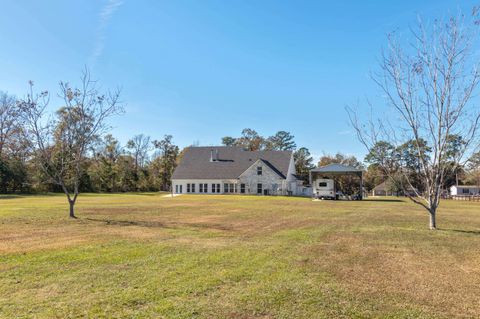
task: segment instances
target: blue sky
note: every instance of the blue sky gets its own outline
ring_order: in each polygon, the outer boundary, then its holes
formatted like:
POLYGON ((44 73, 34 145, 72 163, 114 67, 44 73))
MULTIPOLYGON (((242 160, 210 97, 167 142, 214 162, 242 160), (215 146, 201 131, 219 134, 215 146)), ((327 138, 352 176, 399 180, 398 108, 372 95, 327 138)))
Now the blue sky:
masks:
MULTIPOLYGON (((105 0, 101 1, 28 0, 2 0, 0 24, 0 89, 21 97, 26 93, 28 80, 34 80, 37 90, 49 90, 55 95, 60 80, 76 83, 83 68, 87 66, 104 88, 122 87, 122 99, 126 105, 126 114, 112 120, 113 134, 124 143, 133 135, 143 133, 159 139, 166 134, 173 134, 175 143, 183 147, 198 141, 202 145, 218 145, 224 135, 238 136, 243 128, 253 128, 263 135, 271 135, 280 129, 294 133, 298 146, 307 146, 316 157, 324 153, 342 152, 363 158, 364 150, 351 132, 344 106, 367 98, 381 103, 378 90, 368 75, 375 70, 382 46, 386 44, 386 33, 395 30, 406 33, 419 14, 426 20, 444 16, 459 9, 469 12, 476 3, 472 1, 330 1, 197 1, 180 0, 164 1, 105 0)), ((52 98, 51 108, 60 107, 60 101, 52 98)))

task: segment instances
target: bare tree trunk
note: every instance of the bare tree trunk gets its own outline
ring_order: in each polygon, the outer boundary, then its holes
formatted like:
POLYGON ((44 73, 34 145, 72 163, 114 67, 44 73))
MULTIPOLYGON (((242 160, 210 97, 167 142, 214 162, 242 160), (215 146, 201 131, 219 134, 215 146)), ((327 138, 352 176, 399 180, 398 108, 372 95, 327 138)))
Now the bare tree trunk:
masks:
POLYGON ((436 230, 436 208, 435 210, 431 209, 429 212, 430 217, 430 221, 429 226, 430 230, 436 230))
POLYGON ((69 217, 72 218, 77 218, 74 213, 74 206, 76 202, 76 200, 78 196, 78 188, 75 184, 75 193, 73 197, 71 195, 63 182, 63 180, 60 184, 67 198, 67 200, 69 204, 69 217))
POLYGON ((72 218, 76 218, 75 214, 74 213, 74 209, 75 201, 71 200, 69 200, 69 217, 72 218))
POLYGON ((73 197, 72 198, 68 192, 66 192, 66 193, 69 205, 69 217, 72 218, 76 218, 74 219, 78 218, 75 216, 74 208, 78 195, 78 191, 76 187, 75 192, 75 193, 73 197))

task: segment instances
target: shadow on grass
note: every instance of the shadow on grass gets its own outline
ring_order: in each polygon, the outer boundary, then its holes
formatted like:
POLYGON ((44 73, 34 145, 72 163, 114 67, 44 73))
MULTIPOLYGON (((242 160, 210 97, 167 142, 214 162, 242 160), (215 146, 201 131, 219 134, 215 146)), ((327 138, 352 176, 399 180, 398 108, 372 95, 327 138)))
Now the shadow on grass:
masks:
POLYGON ((394 203, 399 202, 404 202, 404 200, 398 199, 372 199, 368 198, 363 201, 368 202, 390 202, 394 203))
POLYGON ((26 197, 22 195, 0 195, 0 200, 5 199, 16 199, 26 197))
POLYGON ((107 225, 126 226, 135 226, 148 227, 165 228, 169 228, 171 227, 167 227, 164 223, 152 221, 133 221, 119 220, 103 219, 89 218, 85 218, 85 220, 104 223, 107 225))
POLYGON ((480 230, 469 230, 451 229, 439 229, 439 230, 448 232, 461 233, 467 234, 480 235, 480 230))
POLYGON ((51 193, 28 193, 8 194, 0 194, 0 200, 3 199, 15 199, 19 198, 38 197, 52 197, 65 196, 65 194, 63 193, 55 193, 49 192, 51 193))
POLYGON ((112 192, 92 193, 88 193, 86 194, 94 196, 97 195, 126 195, 145 196, 156 196, 168 194, 172 194, 169 192, 165 192, 161 191, 163 192, 112 192))
POLYGON ((217 230, 226 231, 232 230, 232 228, 224 225, 207 223, 183 223, 173 222, 168 225, 164 223, 160 222, 152 221, 138 221, 118 220, 106 219, 88 218, 84 218, 84 220, 103 223, 107 225, 120 226, 124 227, 127 226, 134 226, 154 228, 177 229, 183 227, 197 228, 204 229, 213 229, 217 230))

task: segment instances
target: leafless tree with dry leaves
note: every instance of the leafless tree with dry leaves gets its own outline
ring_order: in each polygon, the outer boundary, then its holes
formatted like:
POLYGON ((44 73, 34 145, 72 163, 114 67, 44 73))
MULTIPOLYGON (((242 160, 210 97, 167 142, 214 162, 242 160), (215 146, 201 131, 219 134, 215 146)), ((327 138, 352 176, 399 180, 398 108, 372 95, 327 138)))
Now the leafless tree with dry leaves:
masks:
POLYGON ((375 108, 370 105, 370 117, 366 119, 360 108, 347 107, 351 123, 359 139, 372 155, 382 157, 386 153, 378 150, 382 144, 397 146, 407 141, 411 141, 416 149, 416 157, 423 188, 421 191, 412 185, 410 172, 398 160, 392 166, 392 161, 384 158, 378 158, 377 163, 389 163, 381 167, 391 179, 401 178, 418 196, 410 196, 412 200, 426 209, 429 215, 429 227, 433 230, 437 228, 436 217, 442 194, 442 185, 448 170, 456 169, 479 145, 480 107, 473 102, 480 78, 478 47, 478 8, 473 8, 471 16, 460 14, 428 24, 419 19, 416 27, 410 30, 411 37, 407 41, 395 33, 388 35, 388 46, 381 56, 379 71, 372 76, 387 102, 383 107, 375 108), (453 168, 447 158, 452 156, 449 147, 452 136, 462 137, 462 142, 457 146, 453 168))
POLYGON ((134 158, 135 172, 138 173, 139 168, 144 168, 144 167, 148 160, 148 154, 153 148, 150 142, 150 137, 143 134, 138 134, 128 141, 126 147, 129 151, 133 158, 134 158))
POLYGON ((123 112, 123 108, 119 100, 120 94, 119 90, 104 93, 99 91, 96 81, 92 80, 89 72, 86 70, 82 73, 80 87, 72 87, 69 83, 61 82, 59 96, 63 101, 64 105, 53 114, 46 113, 50 98, 47 91, 35 94, 33 90, 33 82, 30 81, 30 91, 26 98, 20 101, 26 132, 29 136, 30 145, 34 152, 34 158, 45 175, 54 183, 60 186, 67 197, 69 205, 69 217, 76 218, 74 208, 79 192, 80 182, 89 149, 96 140, 107 132, 110 128, 106 121, 112 116, 123 112))

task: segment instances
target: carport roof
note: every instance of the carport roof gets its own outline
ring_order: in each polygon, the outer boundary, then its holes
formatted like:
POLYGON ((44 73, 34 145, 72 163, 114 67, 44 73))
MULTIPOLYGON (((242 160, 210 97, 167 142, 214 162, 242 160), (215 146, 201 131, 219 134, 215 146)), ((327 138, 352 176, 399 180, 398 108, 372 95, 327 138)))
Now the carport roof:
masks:
POLYGON ((312 169, 311 172, 324 173, 359 173, 363 171, 361 170, 353 167, 335 163, 312 169))

